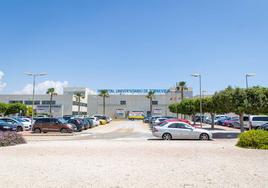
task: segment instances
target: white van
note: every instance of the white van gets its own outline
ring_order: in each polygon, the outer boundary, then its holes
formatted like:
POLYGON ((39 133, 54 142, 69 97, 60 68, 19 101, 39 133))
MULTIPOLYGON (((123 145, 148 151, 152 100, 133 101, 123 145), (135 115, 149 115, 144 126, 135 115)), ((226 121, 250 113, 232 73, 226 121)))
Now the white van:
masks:
POLYGON ((254 114, 254 116, 250 116, 249 120, 250 126, 251 124, 252 129, 255 129, 266 123, 268 123, 268 116, 262 115, 255 116, 254 114))

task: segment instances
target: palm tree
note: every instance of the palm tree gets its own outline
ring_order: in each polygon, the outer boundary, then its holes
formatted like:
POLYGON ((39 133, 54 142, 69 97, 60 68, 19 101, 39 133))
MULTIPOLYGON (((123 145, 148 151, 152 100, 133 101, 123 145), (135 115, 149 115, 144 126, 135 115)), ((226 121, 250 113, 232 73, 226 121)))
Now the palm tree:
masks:
POLYGON ((187 88, 186 83, 185 81, 183 81, 179 82, 179 83, 176 89, 177 89, 177 92, 178 90, 181 94, 181 101, 185 100, 184 99, 184 92, 187 88))
POLYGON ((50 95, 49 111, 50 117, 52 117, 52 104, 53 96, 56 96, 58 94, 55 92, 55 88, 48 88, 47 92, 45 93, 49 95, 50 95))
POLYGON ((84 96, 83 92, 76 92, 74 95, 78 102, 78 117, 80 114, 81 102, 81 98, 84 98, 84 96))
POLYGON ((103 115, 105 115, 106 101, 105 99, 108 97, 109 97, 109 93, 108 90, 101 90, 99 94, 100 98, 101 96, 103 100, 103 115))
POLYGON ((147 95, 146 94, 146 99, 147 97, 150 101, 150 115, 152 115, 152 101, 155 95, 155 91, 149 91, 147 95))
MULTIPOLYGON (((176 88, 178 92, 179 91, 181 95, 181 101, 185 100, 184 99, 184 92, 187 88, 186 83, 185 81, 181 81, 181 83, 180 81, 176 88)), ((181 119, 183 115, 181 113, 181 119)), ((177 116, 178 118, 178 113, 177 116)))

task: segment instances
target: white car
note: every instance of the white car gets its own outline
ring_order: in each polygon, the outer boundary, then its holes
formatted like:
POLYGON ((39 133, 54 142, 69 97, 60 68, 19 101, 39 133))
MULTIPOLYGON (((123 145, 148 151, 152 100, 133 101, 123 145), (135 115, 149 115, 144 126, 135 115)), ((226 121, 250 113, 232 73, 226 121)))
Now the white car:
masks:
POLYGON ((21 118, 17 118, 16 117, 12 118, 19 122, 23 124, 24 128, 24 130, 28 131, 31 130, 31 120, 30 122, 21 118))
POLYGON ((93 122, 93 126, 99 126, 100 124, 100 122, 98 118, 96 117, 90 117, 90 118, 93 122))
POLYGON ((268 123, 268 116, 264 115, 258 115, 256 116, 250 116, 249 119, 249 124, 253 129, 257 129, 258 128, 264 124, 268 123))
POLYGON ((168 119, 169 118, 160 118, 162 117, 155 119, 157 120, 152 121, 152 124, 153 126, 158 124, 168 119))
POLYGON ((153 136, 164 139, 164 140, 181 139, 193 139, 206 140, 210 140, 213 138, 212 133, 204 129, 201 129, 195 128, 185 123, 181 122, 168 122, 157 126, 155 126, 152 131, 153 136))

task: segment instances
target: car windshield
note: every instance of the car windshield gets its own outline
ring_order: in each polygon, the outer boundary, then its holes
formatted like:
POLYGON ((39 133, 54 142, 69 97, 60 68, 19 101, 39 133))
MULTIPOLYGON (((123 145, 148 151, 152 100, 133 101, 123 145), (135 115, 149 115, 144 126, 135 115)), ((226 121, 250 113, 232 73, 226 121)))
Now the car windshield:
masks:
POLYGON ((16 120, 20 122, 27 122, 25 120, 18 118, 13 118, 16 120))
POLYGON ((184 124, 185 128, 189 129, 193 129, 193 127, 187 124, 184 124))

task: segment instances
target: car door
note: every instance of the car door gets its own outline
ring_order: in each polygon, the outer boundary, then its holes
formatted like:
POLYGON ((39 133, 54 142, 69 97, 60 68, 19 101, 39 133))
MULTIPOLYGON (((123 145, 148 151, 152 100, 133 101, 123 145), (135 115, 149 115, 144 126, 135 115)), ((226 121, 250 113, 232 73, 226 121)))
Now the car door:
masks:
POLYGON ((177 123, 173 123, 169 125, 168 126, 168 130, 166 131, 164 131, 170 133, 173 139, 180 139, 180 133, 178 129, 177 128, 177 123))
POLYGON ((50 120, 50 132, 59 132, 60 131, 60 127, 61 125, 59 121, 56 119, 54 118, 50 120))
POLYGON ((179 132, 180 139, 195 139, 195 135, 192 128, 191 128, 187 125, 183 123, 177 123, 176 127, 177 129, 178 134, 179 132))
POLYGON ((43 132, 49 132, 50 130, 50 119, 49 118, 46 118, 38 120, 40 122, 40 126, 41 126, 43 132))

